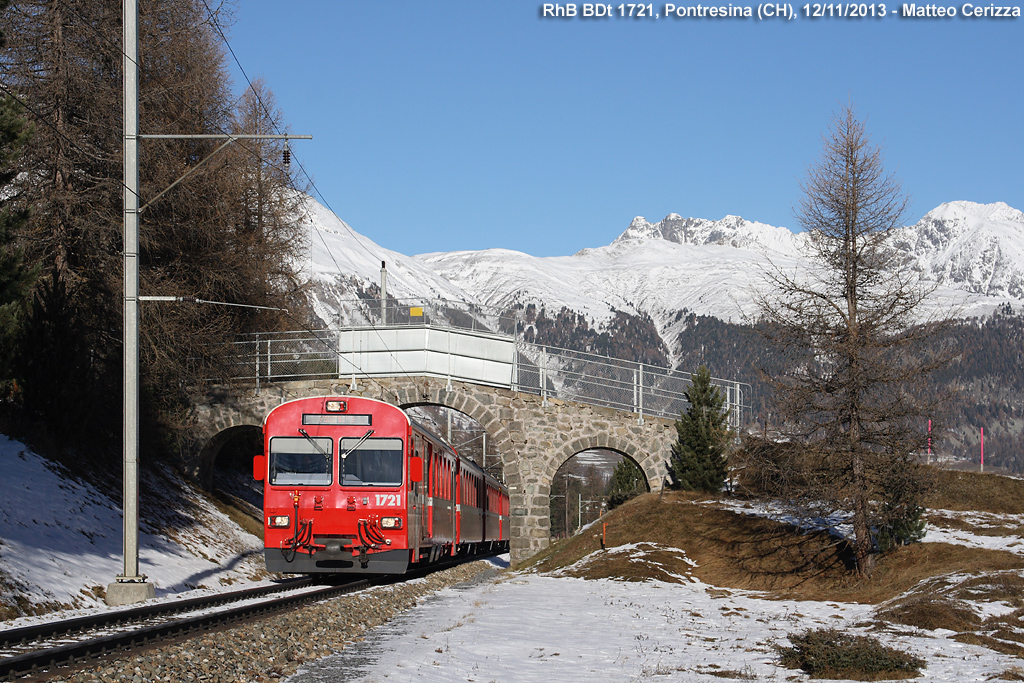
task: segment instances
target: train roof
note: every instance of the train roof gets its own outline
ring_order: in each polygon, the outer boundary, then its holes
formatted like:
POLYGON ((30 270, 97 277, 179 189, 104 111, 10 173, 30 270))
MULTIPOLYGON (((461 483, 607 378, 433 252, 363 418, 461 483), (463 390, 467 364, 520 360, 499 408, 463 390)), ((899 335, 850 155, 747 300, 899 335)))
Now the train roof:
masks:
POLYGON ((402 413, 411 425, 413 421, 406 411, 395 405, 382 400, 366 397, 347 395, 341 395, 329 395, 305 397, 284 401, 269 411, 263 419, 262 425, 266 426, 267 419, 278 409, 289 404, 306 401, 322 401, 333 400, 350 401, 354 400, 365 401, 376 403, 402 413))

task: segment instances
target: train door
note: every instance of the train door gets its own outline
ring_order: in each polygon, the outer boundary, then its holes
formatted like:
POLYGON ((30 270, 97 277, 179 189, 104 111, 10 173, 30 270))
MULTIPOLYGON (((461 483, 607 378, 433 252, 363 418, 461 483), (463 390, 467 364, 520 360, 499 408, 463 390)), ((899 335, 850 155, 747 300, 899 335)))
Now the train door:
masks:
POLYGON ((410 451, 408 480, 409 484, 409 494, 407 498, 407 516, 408 524, 407 535, 410 551, 410 562, 419 562, 419 548, 422 537, 421 531, 423 511, 422 488, 422 471, 419 477, 420 481, 414 481, 413 468, 417 462, 422 469, 422 461, 420 457, 422 450, 422 438, 415 434, 410 440, 409 452, 410 451))
POLYGON ((437 461, 433 446, 428 440, 426 446, 428 469, 427 506, 425 510, 426 520, 426 537, 433 538, 434 536, 433 526, 434 518, 434 499, 437 494, 437 461))
POLYGON ((461 530, 462 513, 461 508, 464 501, 464 493, 462 489, 462 484, 461 461, 456 460, 452 472, 453 491, 455 492, 454 518, 453 522, 454 534, 454 539, 452 553, 454 556, 462 539, 461 530))

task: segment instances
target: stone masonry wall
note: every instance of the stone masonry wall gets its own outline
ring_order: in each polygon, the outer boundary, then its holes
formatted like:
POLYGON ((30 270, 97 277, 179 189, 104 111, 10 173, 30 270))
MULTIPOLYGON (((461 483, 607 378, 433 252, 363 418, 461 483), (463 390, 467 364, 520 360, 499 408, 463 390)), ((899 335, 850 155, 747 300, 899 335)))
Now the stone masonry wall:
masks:
POLYGON ((195 445, 186 463, 187 470, 208 488, 212 483, 213 467, 220 447, 235 430, 260 428, 266 413, 283 402, 308 396, 353 395, 375 398, 407 408, 419 405, 442 405, 474 417, 488 433, 488 444, 500 455, 511 498, 511 551, 513 563, 521 562, 548 546, 550 537, 549 496, 554 473, 567 460, 583 450, 598 448, 612 449, 636 461, 643 470, 652 491, 660 490, 667 475, 666 463, 675 434, 674 421, 647 417, 640 423, 637 414, 526 394, 499 388, 452 382, 430 377, 363 379, 355 388, 346 380, 315 380, 264 385, 258 395, 251 388, 236 390, 218 386, 197 397, 195 403, 200 425, 195 445))

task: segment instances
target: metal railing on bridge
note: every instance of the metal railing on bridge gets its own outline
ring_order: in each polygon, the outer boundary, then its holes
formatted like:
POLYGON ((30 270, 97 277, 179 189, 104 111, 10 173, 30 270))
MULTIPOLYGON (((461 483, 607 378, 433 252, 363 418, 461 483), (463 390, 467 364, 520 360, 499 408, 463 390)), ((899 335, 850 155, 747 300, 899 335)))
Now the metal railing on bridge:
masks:
MULTIPOLYGON (((513 385, 514 390, 550 397, 633 412, 641 418, 646 415, 664 418, 677 418, 689 407, 685 395, 692 383, 692 373, 658 366, 566 349, 536 345, 520 341, 517 345, 518 359, 513 385)), ((730 423, 736 429, 744 423, 744 413, 749 411, 750 385, 713 377, 711 382, 720 389, 730 410, 730 423)))
MULTIPOLYGON (((443 379, 498 386, 551 399, 560 399, 636 413, 640 422, 646 416, 676 419, 688 406, 685 394, 692 382, 692 373, 594 354, 527 343, 512 336, 470 327, 439 327, 422 323, 400 323, 383 327, 350 327, 342 329, 255 334, 235 343, 234 379, 252 379, 258 390, 261 383, 330 377, 349 380, 353 384, 372 377, 429 375, 443 379)), ((735 428, 743 424, 750 393, 749 384, 714 378, 712 382, 722 390, 731 411, 730 421, 735 428)))
POLYGON ((384 305, 377 299, 364 298, 337 301, 339 314, 345 322, 342 328, 369 327, 418 327, 427 326, 497 334, 516 335, 520 312, 508 309, 440 299, 406 299, 388 298, 384 305))

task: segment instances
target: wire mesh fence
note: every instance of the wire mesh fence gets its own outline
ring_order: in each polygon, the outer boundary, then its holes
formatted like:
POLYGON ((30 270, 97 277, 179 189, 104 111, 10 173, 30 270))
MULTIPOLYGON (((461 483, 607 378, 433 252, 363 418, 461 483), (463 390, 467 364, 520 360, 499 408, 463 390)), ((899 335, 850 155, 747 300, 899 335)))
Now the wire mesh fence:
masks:
MULTIPOLYGON (((507 380, 497 383, 516 391, 538 395, 545 400, 553 398, 632 412, 641 420, 646 416, 675 419, 688 408, 686 393, 692 382, 692 373, 587 353, 517 341, 513 361, 508 363, 507 380)), ((251 378, 258 390, 262 383, 323 378, 360 378, 368 376, 369 370, 360 363, 367 355, 338 346, 348 328, 340 330, 301 331, 253 334, 236 342, 232 368, 234 379, 251 378)), ((732 426, 739 427, 748 413, 750 385, 714 377, 713 382, 726 397, 732 426)), ((426 373, 452 380, 473 381, 473 377, 433 372, 426 373)), ((434 309, 431 314, 434 321, 448 320, 449 311, 434 309)), ((466 325, 455 330, 481 330, 464 319, 466 325)), ((383 331, 376 328, 359 328, 371 332, 383 331)), ((509 336, 494 335, 509 343, 509 336)), ((408 327, 417 326, 410 320, 408 327)))
POLYGON ((371 326, 378 327, 429 326, 487 333, 514 334, 518 320, 517 312, 513 310, 439 299, 398 299, 389 297, 385 302, 371 298, 341 300, 337 302, 339 313, 347 326, 371 326))
MULTIPOLYGON (((688 372, 571 350, 519 342, 516 373, 512 388, 521 392, 617 409, 636 413, 641 419, 644 415, 665 418, 678 418, 689 406, 685 395, 692 383, 692 374, 688 372)), ((744 413, 748 411, 749 385, 714 377, 711 382, 721 390, 730 409, 730 422, 735 428, 743 424, 744 413)))

